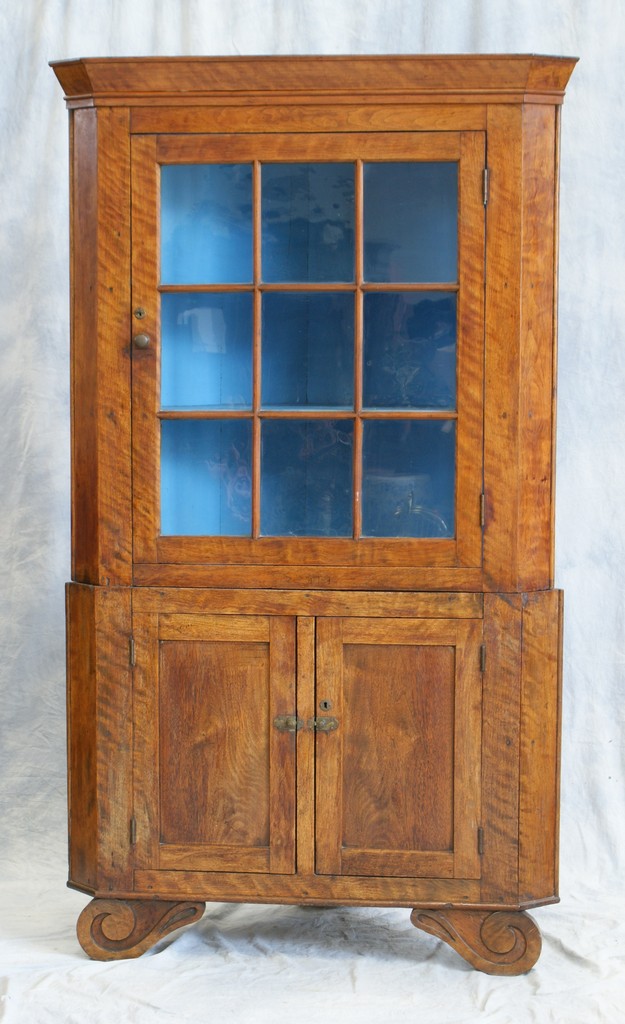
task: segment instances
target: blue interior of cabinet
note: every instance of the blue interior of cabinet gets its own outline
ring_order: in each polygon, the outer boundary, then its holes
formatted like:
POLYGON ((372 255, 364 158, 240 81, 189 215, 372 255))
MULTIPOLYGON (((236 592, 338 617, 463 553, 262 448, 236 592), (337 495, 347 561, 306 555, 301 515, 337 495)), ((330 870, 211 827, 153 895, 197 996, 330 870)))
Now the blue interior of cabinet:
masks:
POLYGON ((262 280, 267 283, 354 282, 354 163, 313 163, 264 164, 262 168, 262 280))
POLYGON ((455 409, 456 397, 456 297, 454 293, 434 292, 400 292, 384 291, 364 295, 363 402, 365 408, 455 409))
POLYGON ((161 408, 168 409, 252 408, 252 311, 253 299, 251 293, 185 293, 164 293, 161 303, 161 408))
POLYGON ((262 404, 264 408, 313 407, 353 408, 354 354, 354 299, 350 292, 288 293, 275 292, 262 295, 262 404))
MULTIPOLYGON (((355 200, 354 162, 263 163, 260 172, 260 281, 254 277, 252 164, 164 165, 161 177, 161 408, 169 413, 186 412, 188 417, 163 419, 161 434, 161 532, 166 535, 245 536, 251 535, 253 364, 254 331, 260 336, 260 531, 263 536, 352 537, 354 419, 331 419, 331 410, 355 411, 355 298, 355 200), (192 418, 193 410, 214 414, 222 409, 234 414, 227 418, 192 418), (260 288, 259 323, 254 324, 254 287, 260 288), (328 418, 306 418, 306 410, 327 410, 328 418)), ((362 430, 362 520, 364 537, 450 537, 454 535, 456 432, 454 419, 377 419, 392 410, 456 410, 456 293, 458 266, 458 172, 456 163, 400 161, 363 164, 362 406, 366 413, 362 430), (415 291, 410 284, 449 286, 415 291)))
POLYGON ((455 282, 457 277, 458 193, 458 177, 457 164, 453 162, 386 162, 364 164, 364 279, 369 282, 418 283, 455 282))
POLYGON ((250 536, 251 531, 251 421, 234 419, 222 420, 185 420, 164 420, 161 425, 161 534, 168 535, 250 536))
POLYGON ((180 164, 161 167, 161 283, 173 285, 250 283, 253 275, 252 188, 252 164, 180 164))
POLYGON ((364 422, 363 440, 362 523, 364 537, 452 537, 454 533, 455 460, 455 420, 395 420, 379 421, 364 422))
POLYGON ((352 535, 352 468, 353 424, 351 420, 279 420, 262 422, 261 445, 261 533, 266 536, 292 536, 347 537, 352 535))

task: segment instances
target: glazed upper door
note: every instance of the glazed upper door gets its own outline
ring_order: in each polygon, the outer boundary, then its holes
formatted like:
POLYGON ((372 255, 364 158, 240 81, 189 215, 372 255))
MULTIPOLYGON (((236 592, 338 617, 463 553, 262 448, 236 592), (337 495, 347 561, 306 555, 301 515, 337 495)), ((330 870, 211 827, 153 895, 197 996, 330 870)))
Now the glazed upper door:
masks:
POLYGON ((481 559, 481 527, 484 210, 482 201, 483 133, 401 133, 332 135, 144 136, 133 139, 133 445, 135 562, 247 565, 394 566, 410 565, 479 566, 481 559))
POLYGON ((478 845, 481 783, 481 694, 480 645, 483 627, 480 620, 322 618, 317 621, 317 706, 329 707, 333 729, 316 735, 316 871, 332 875, 477 878, 481 875, 478 845))

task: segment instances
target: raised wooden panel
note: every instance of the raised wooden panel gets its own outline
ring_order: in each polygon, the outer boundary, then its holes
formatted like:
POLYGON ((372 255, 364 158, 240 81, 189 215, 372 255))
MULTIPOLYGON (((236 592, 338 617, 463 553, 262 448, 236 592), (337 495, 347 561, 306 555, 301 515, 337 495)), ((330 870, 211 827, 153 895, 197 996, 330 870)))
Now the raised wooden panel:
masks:
POLYGON ((320 873, 394 876, 478 877, 477 829, 479 822, 480 738, 481 690, 479 640, 482 634, 479 622, 401 621, 321 618, 317 628, 317 709, 326 701, 339 725, 334 731, 317 735, 317 869, 320 873))
POLYGON ((183 641, 160 642, 159 726, 160 730, 159 758, 161 842, 166 845, 192 843, 200 844, 262 847, 269 845, 269 730, 266 726, 269 715, 269 645, 260 643, 183 641), (185 779, 183 800, 179 791, 180 779, 185 779))
POLYGON ((140 814, 137 822, 141 861, 151 868, 226 871, 293 871, 295 867, 295 736, 279 732, 272 724, 275 716, 295 713, 295 624, 293 618, 254 616, 184 614, 150 613, 143 595, 137 595, 136 623, 138 736, 135 744, 139 777, 154 779, 145 800, 151 838, 142 843, 140 814))
POLYGON ((343 844, 348 848, 386 851, 451 850, 453 843, 453 759, 455 658, 453 647, 383 646, 362 643, 345 646, 343 666, 343 700, 341 724, 343 731, 343 757, 349 769, 343 780, 343 844), (393 759, 389 758, 389 744, 393 749, 393 759), (414 781, 406 786, 407 777, 414 781))

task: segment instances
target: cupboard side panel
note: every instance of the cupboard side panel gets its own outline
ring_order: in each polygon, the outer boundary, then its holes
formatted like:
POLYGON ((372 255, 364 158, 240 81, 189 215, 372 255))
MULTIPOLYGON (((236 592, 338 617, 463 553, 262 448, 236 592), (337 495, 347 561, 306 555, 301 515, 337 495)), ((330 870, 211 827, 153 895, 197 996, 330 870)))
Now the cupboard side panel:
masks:
POLYGON ((550 587, 552 580, 552 537, 554 397, 556 178, 556 115, 553 107, 535 105, 489 109, 488 154, 490 189, 487 211, 486 340, 485 369, 485 472, 486 522, 484 538, 484 562, 487 587, 498 592, 519 592, 550 587))
POLYGON ((67 591, 68 626, 68 710, 70 834, 70 882, 80 887, 110 891, 130 888, 132 884, 130 857, 130 821, 132 812, 131 772, 132 709, 128 640, 130 633, 130 595, 128 591, 69 584, 67 591))
POLYGON ((72 112, 70 123, 70 212, 71 346, 71 422, 72 478, 71 513, 72 529, 72 578, 82 582, 99 583, 98 560, 99 543, 97 449, 97 361, 94 357, 93 340, 97 335, 97 171, 97 112, 91 108, 72 112))
POLYGON ((532 105, 523 109, 523 222, 521 289, 522 298, 521 321, 519 428, 520 437, 518 546, 519 554, 518 588, 522 590, 530 590, 552 585, 552 470, 554 415, 554 345, 556 169, 555 163, 556 127, 555 108, 532 105))
POLYGON ((73 482, 72 490, 73 576, 83 583, 122 585, 131 583, 130 398, 129 325, 130 281, 130 219, 128 110, 76 110, 72 130, 72 193, 71 248, 72 306, 72 426, 73 482))
POLYGON ((520 774, 520 827, 519 831, 520 863, 519 891, 521 901, 557 896, 558 826, 559 762, 561 698, 562 592, 557 590, 528 595, 523 615, 520 774))
POLYGON ((97 885, 97 865, 96 680, 94 617, 94 593, 92 588, 68 583, 66 590, 67 660, 67 720, 68 768, 69 854, 69 883, 92 890, 97 885))

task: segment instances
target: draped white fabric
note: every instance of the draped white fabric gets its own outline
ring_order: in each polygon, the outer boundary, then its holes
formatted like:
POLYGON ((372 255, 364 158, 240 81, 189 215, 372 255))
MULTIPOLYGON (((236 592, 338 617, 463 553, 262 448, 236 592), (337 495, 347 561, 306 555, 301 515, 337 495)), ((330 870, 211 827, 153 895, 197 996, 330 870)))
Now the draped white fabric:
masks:
POLYGON ((625 483, 622 424, 625 402, 625 123, 625 5, 616 0, 259 0, 4 0, 0 6, 0 406, 2 417, 0 452, 0 565, 0 1020, 3 1024, 193 1022, 358 1021, 363 1024, 406 1018, 426 1022, 612 1022, 625 1020, 625 808, 623 710, 625 671, 625 483), (65 889, 64 582, 69 573, 68 246, 67 123, 61 91, 46 62, 64 57, 149 54, 360 53, 530 52, 580 55, 564 106, 562 146, 557 552, 557 584, 566 590, 561 871, 563 904, 534 912, 544 934, 543 956, 530 976, 497 980, 472 972, 442 943, 411 928, 406 911, 345 909, 316 912, 299 908, 214 906, 199 925, 168 940, 137 962, 92 964, 74 940, 74 922, 86 899, 65 889))

